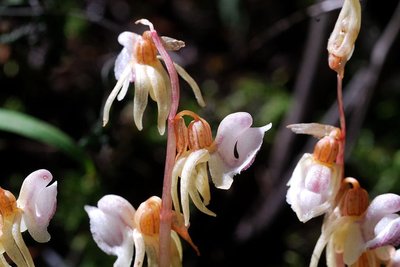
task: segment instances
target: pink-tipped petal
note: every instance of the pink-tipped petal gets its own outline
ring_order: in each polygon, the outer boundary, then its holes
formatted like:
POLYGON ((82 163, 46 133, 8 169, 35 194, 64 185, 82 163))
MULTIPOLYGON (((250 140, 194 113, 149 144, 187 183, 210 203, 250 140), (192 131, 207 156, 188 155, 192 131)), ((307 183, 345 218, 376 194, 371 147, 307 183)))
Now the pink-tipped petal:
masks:
POLYGON ((250 128, 252 122, 252 118, 250 114, 243 112, 237 112, 229 115, 222 120, 219 126, 215 140, 217 151, 212 153, 210 163, 210 170, 213 181, 216 187, 222 189, 229 189, 232 183, 233 176, 248 168, 252 163, 261 146, 265 132, 271 128, 271 124, 257 128, 250 128))
POLYGON ((31 236, 38 242, 46 242, 50 239, 50 235, 47 230, 49 223, 55 212, 56 206, 57 186, 57 182, 56 182, 49 186, 47 186, 53 178, 51 173, 47 170, 41 169, 32 173, 26 177, 22 185, 19 197, 17 201, 18 207, 23 210, 23 223, 27 228, 31 236))
POLYGON ((396 246, 400 244, 400 217, 396 214, 391 214, 382 218, 375 227, 375 238, 371 240, 366 243, 366 247, 372 249, 379 247, 382 247, 388 245, 396 246))
POLYGON ((376 197, 373 200, 370 204, 365 214, 363 222, 363 229, 364 233, 367 238, 372 239, 374 235, 374 229, 376 225, 384 216, 395 213, 400 211, 400 196, 392 193, 386 193, 388 194, 383 194, 376 197))
POLYGON ((133 233, 133 223, 134 209, 126 200, 121 197, 113 195, 107 195, 98 201, 98 207, 86 206, 84 207, 90 218, 90 229, 94 240, 101 250, 108 254, 117 256, 117 259, 113 267, 121 267, 130 266, 132 261, 134 244, 133 233))

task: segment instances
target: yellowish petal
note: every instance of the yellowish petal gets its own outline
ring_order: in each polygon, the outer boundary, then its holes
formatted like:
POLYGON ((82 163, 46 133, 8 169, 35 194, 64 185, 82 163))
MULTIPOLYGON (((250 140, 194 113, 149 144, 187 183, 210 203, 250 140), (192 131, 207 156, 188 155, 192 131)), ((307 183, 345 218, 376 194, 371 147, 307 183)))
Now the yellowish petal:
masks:
POLYGON ((134 229, 133 232, 133 236, 135 248, 135 252, 134 267, 141 267, 143 264, 144 259, 145 255, 145 247, 144 240, 141 233, 136 229, 134 229))
POLYGON ((172 178, 171 193, 174 209, 177 213, 181 213, 180 208, 178 193, 178 184, 179 176, 181 175, 183 167, 186 161, 187 157, 183 155, 181 157, 176 160, 172 173, 172 178))
POLYGON ((138 129, 141 130, 143 129, 142 118, 148 102, 148 96, 151 84, 145 70, 146 66, 140 64, 136 64, 135 68, 136 78, 135 82, 134 109, 133 114, 135 123, 138 129))
POLYGON ((159 61, 154 67, 149 66, 146 69, 147 74, 151 83, 150 91, 150 95, 153 99, 153 100, 157 102, 158 110, 158 129, 160 134, 163 135, 165 131, 165 125, 169 114, 171 103, 171 96, 170 81, 166 72, 159 61))
POLYGON ((190 215, 189 204, 189 195, 191 191, 196 190, 194 183, 194 179, 195 179, 198 173, 194 170, 199 163, 208 161, 210 156, 208 151, 205 149, 201 149, 191 153, 187 159, 183 168, 181 176, 181 199, 182 207, 184 218, 185 226, 189 226, 189 219, 190 215))
POLYGON ((206 105, 202 95, 199 87, 195 80, 186 72, 186 70, 179 65, 175 63, 174 64, 175 68, 179 75, 189 84, 192 89, 196 99, 198 103, 201 107, 205 107, 206 105))
POLYGON ((34 267, 33 260, 25 243, 23 239, 21 233, 20 228, 21 216, 22 218, 21 212, 16 212, 18 213, 5 217, 3 223, 3 234, 0 239, 1 244, 2 243, 7 254, 15 264, 19 267, 34 267))
POLYGON ((210 201, 211 197, 210 190, 208 173, 207 168, 207 163, 201 163, 197 169, 197 177, 195 182, 196 188, 199 192, 201 196, 203 199, 203 204, 208 205, 210 201))
POLYGON ((129 82, 129 77, 131 74, 131 66, 132 65, 128 64, 122 73, 120 78, 107 99, 105 105, 104 104, 103 117, 103 126, 104 126, 108 123, 109 119, 109 114, 112 104, 114 101, 119 92, 126 82, 128 80, 129 82))

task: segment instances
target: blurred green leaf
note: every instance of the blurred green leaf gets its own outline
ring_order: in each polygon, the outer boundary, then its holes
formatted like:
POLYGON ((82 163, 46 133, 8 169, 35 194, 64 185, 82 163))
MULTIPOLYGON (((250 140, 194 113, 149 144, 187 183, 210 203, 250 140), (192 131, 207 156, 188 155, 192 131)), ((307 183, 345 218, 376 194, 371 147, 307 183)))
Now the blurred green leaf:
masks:
POLYGON ((84 167, 87 173, 94 174, 94 166, 92 161, 88 156, 76 143, 72 138, 57 128, 45 122, 31 116, 15 111, 0 108, 0 130, 17 134, 43 143, 57 148, 65 153, 84 167))

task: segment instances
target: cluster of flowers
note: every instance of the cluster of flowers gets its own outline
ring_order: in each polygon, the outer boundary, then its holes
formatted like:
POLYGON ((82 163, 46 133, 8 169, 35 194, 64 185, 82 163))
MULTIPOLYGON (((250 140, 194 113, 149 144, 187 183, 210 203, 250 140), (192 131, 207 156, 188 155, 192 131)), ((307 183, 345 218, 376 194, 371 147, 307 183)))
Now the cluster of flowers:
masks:
POLYGON ((287 126, 294 132, 300 134, 307 134, 319 138, 312 154, 305 153, 296 166, 288 183, 287 200, 301 222, 305 222, 317 216, 324 215, 321 234, 311 258, 310 267, 317 267, 322 251, 326 248, 326 260, 327 266, 368 266, 372 267, 385 266, 400 266, 400 251, 394 248, 400 244, 400 216, 396 213, 400 211, 400 196, 393 194, 385 194, 375 197, 370 203, 367 191, 363 189, 355 178, 349 177, 344 178, 345 121, 341 95, 341 83, 344 73, 345 65, 353 53, 355 41, 359 32, 361 21, 361 9, 359 0, 345 0, 334 29, 329 39, 328 46, 330 68, 337 72, 338 80, 338 98, 341 126, 340 128, 314 123, 295 124, 287 126))
POLYGON ((100 199, 96 207, 84 206, 90 218, 90 228, 96 243, 105 253, 117 256, 114 266, 130 266, 135 248, 134 266, 142 266, 147 254, 147 266, 182 266, 182 247, 178 236, 188 241, 199 255, 199 250, 193 243, 188 233, 190 222, 190 199, 201 212, 213 216, 217 215, 207 208, 211 198, 210 194, 209 175, 215 186, 220 189, 229 189, 233 181, 233 176, 248 168, 252 163, 261 146, 265 132, 271 128, 271 124, 256 128, 252 127, 252 116, 244 112, 233 113, 225 117, 219 125, 215 139, 213 139, 210 125, 196 113, 186 110, 176 113, 179 97, 178 82, 174 80, 176 73, 189 83, 200 106, 205 106, 199 87, 190 75, 181 67, 171 60, 166 50, 178 50, 185 46, 184 42, 168 37, 159 38, 152 24, 148 20, 142 19, 137 22, 146 25, 151 29, 140 35, 130 32, 122 32, 117 39, 123 47, 115 62, 115 75, 117 83, 106 101, 104 108, 103 124, 107 125, 111 106, 115 98, 122 100, 126 94, 130 83, 134 83, 135 89, 133 109, 134 122, 139 130, 143 129, 142 120, 149 96, 158 104, 158 128, 160 135, 164 134, 168 122, 168 132, 166 170, 171 170, 166 175, 170 177, 170 183, 164 186, 163 199, 153 196, 144 202, 135 210, 129 202, 120 196, 107 195, 100 199), (166 233, 171 240, 168 247, 170 259, 160 265, 162 250, 166 248, 161 243, 163 229, 161 224, 163 209, 164 196, 171 198, 174 209, 169 208, 167 214, 170 219, 170 233, 166 233), (168 166, 168 147, 172 144, 172 166, 168 166), (187 126, 184 118, 185 116, 192 119, 187 126))
MULTIPOLYGON (((104 126, 107 124, 112 103, 115 99, 122 100, 127 93, 130 82, 135 84, 134 109, 133 114, 135 124, 140 131, 143 127, 142 120, 149 96, 158 104, 158 128, 160 135, 164 134, 168 122, 168 136, 165 183, 163 199, 153 196, 140 204, 137 210, 125 199, 116 195, 107 195, 98 200, 97 207, 87 206, 83 207, 90 217, 90 229, 96 243, 105 253, 117 256, 114 266, 127 267, 134 261, 134 266, 139 267, 147 260, 147 266, 182 266, 182 248, 179 236, 188 242, 199 255, 200 253, 188 234, 190 198, 199 210, 211 216, 216 215, 206 207, 210 201, 209 173, 216 187, 222 189, 230 189, 234 176, 250 166, 262 144, 265 132, 271 128, 271 124, 261 127, 253 128, 251 114, 240 112, 228 115, 219 126, 214 140, 210 126, 203 118, 193 112, 185 110, 176 114, 179 100, 179 87, 177 79, 177 72, 190 85, 200 106, 205 106, 199 87, 190 75, 181 67, 171 60, 166 50, 178 50, 185 46, 184 42, 167 37, 159 37, 149 21, 143 19, 136 22, 149 26, 150 30, 140 35, 130 32, 122 32, 117 39, 123 47, 115 62, 115 76, 118 81, 105 103, 103 121, 104 126), (163 208, 168 216, 164 216, 167 228, 161 228, 163 208), (193 120, 186 126, 183 116, 189 116, 193 120), (162 204, 170 199, 171 207, 162 204), (180 177, 180 194, 178 194, 178 183, 180 177), (162 253, 168 256, 161 260, 162 253)), ((19 267, 33 267, 34 263, 20 232, 27 230, 37 242, 47 242, 50 238, 47 228, 56 208, 57 182, 47 186, 52 181, 52 174, 46 170, 37 170, 24 180, 18 200, 11 192, 0 188, 0 266, 10 266, 4 254, 19 267)))

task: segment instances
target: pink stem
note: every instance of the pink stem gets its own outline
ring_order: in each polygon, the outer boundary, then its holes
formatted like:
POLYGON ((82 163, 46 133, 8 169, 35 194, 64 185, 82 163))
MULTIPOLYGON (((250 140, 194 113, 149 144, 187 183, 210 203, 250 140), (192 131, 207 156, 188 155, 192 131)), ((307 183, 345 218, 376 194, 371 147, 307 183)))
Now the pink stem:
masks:
POLYGON ((171 191, 172 175, 172 171, 175 163, 176 147, 176 140, 174 130, 174 118, 177 112, 179 103, 179 84, 178 75, 175 69, 173 62, 164 47, 156 31, 152 29, 151 35, 157 49, 164 61, 171 80, 171 89, 172 93, 171 98, 171 109, 168 117, 166 157, 162 195, 162 204, 160 216, 159 245, 160 252, 159 259, 159 267, 170 267, 171 257, 170 253, 171 233, 172 203, 171 191))
POLYGON ((342 84, 343 76, 338 74, 337 77, 337 97, 339 113, 340 126, 341 130, 341 137, 338 156, 337 158, 337 162, 340 167, 341 165, 341 175, 343 179, 344 177, 344 157, 345 149, 346 129, 346 125, 344 107, 343 103, 342 88, 342 84))

